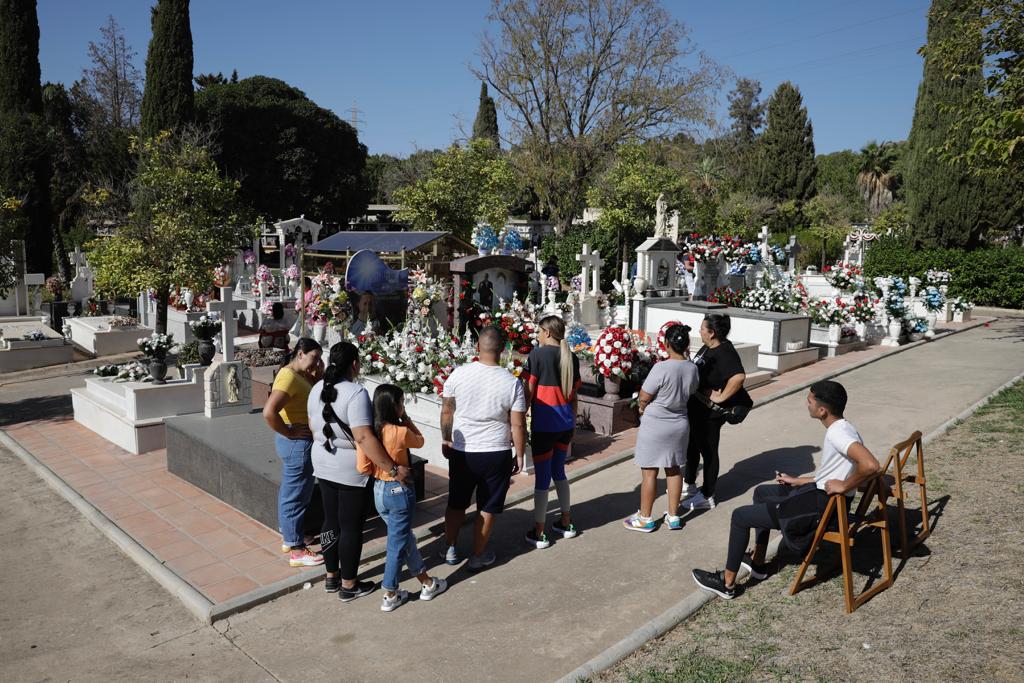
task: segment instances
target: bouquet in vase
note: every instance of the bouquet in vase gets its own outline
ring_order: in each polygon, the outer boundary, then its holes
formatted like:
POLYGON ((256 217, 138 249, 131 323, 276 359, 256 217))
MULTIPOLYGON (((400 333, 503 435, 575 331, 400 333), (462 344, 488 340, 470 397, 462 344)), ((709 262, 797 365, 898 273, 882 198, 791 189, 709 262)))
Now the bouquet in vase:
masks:
POLYGON ((859 323, 867 323, 873 321, 876 315, 875 306, 879 300, 872 300, 865 296, 859 296, 854 298, 853 303, 847 307, 849 313, 852 320, 859 323))
POLYGON ((221 325, 219 317, 215 315, 203 315, 197 320, 188 322, 193 334, 197 339, 208 340, 212 339, 220 329, 221 325))
POLYGON ((952 279, 952 274, 947 271, 930 270, 925 273, 925 282, 931 285, 948 285, 952 279))
POLYGON ((719 303, 731 307, 739 307, 742 303, 744 296, 744 292, 734 290, 726 285, 718 288, 707 297, 708 302, 713 303, 719 303))
POLYGON ((927 286, 924 290, 921 296, 922 302, 926 310, 930 312, 938 312, 945 306, 946 298, 936 286, 927 286))
POLYGON ((484 224, 482 225, 477 225, 473 230, 471 237, 471 243, 480 251, 488 253, 499 246, 499 241, 498 236, 494 228, 489 225, 484 224))
POLYGON ((812 302, 809 307, 809 312, 814 324, 824 327, 829 327, 833 325, 843 326, 851 322, 850 314, 847 305, 838 298, 833 300, 823 299, 812 302))
POLYGON ((840 262, 832 266, 825 266, 824 272, 826 280, 834 287, 841 291, 854 291, 863 288, 863 272, 857 265, 840 262))
POLYGON ((617 377, 621 379, 628 378, 632 372, 635 356, 632 336, 620 327, 609 327, 602 331, 598 338, 595 348, 595 359, 596 371, 606 378, 617 377))
POLYGON ((144 337, 137 340, 139 350, 147 357, 162 359, 170 351, 173 346, 173 334, 160 334, 155 332, 149 337, 144 337))

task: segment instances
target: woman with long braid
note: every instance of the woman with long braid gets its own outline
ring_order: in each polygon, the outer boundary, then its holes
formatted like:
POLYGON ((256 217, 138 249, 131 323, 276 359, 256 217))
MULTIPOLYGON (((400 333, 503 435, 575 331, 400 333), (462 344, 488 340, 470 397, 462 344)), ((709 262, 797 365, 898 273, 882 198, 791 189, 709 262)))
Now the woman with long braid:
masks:
POLYGON ((569 348, 565 336, 565 324, 560 317, 551 315, 539 320, 538 345, 530 353, 522 376, 526 389, 528 411, 532 410, 531 427, 531 447, 535 472, 534 511, 535 527, 526 533, 525 541, 539 550, 551 546, 545 531, 549 489, 553 479, 555 484, 561 515, 552 528, 564 538, 573 538, 579 533, 571 521, 570 508, 570 490, 565 471, 567 454, 574 435, 577 404, 577 394, 581 381, 578 359, 569 348))
POLYGON ((372 581, 358 581, 357 571, 360 563, 365 515, 372 493, 368 487, 369 477, 357 467, 357 448, 377 467, 387 472, 396 481, 404 483, 410 476, 410 468, 399 465, 389 457, 375 433, 372 405, 367 391, 355 382, 360 370, 358 347, 348 342, 340 342, 331 347, 324 379, 316 384, 310 392, 307 409, 313 439, 312 460, 314 473, 319 481, 324 510, 324 520, 321 543, 326 572, 325 590, 330 593, 338 592, 341 601, 347 602, 372 592, 377 587, 372 581))

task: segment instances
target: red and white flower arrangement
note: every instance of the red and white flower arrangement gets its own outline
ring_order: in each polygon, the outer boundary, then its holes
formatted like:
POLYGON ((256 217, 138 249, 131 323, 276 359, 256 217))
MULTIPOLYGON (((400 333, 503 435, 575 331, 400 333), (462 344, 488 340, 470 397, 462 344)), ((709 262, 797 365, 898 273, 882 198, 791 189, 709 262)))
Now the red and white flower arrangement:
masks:
POLYGON ((863 272, 861 268, 854 264, 842 262, 838 262, 833 266, 825 266, 824 273, 827 281, 841 291, 853 291, 863 288, 863 272))
POLYGON ((669 354, 666 347, 666 334, 669 328, 676 325, 683 325, 680 321, 673 320, 665 323, 659 330, 657 337, 657 358, 660 360, 665 360, 669 358, 669 354))
POLYGON ((608 327, 599 335, 595 348, 595 363, 597 371, 606 378, 616 377, 624 379, 630 376, 635 360, 634 342, 632 336, 621 327, 608 327))

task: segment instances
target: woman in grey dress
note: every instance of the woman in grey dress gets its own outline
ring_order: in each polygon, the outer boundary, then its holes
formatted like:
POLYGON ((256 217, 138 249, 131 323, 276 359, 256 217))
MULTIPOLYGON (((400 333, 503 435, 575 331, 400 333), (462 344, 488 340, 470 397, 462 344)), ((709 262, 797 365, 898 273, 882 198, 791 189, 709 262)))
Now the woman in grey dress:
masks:
POLYGON ((681 467, 686 461, 689 432, 687 405, 689 398, 697 389, 699 382, 698 369, 688 358, 690 327, 683 325, 674 325, 665 332, 665 346, 670 358, 656 364, 644 382, 639 395, 639 409, 642 416, 635 449, 635 461, 642 471, 640 510, 623 522, 627 529, 645 532, 655 531, 656 525, 651 516, 655 497, 658 469, 664 469, 667 482, 668 508, 664 520, 670 530, 682 529, 682 522, 677 513, 682 487, 681 467))

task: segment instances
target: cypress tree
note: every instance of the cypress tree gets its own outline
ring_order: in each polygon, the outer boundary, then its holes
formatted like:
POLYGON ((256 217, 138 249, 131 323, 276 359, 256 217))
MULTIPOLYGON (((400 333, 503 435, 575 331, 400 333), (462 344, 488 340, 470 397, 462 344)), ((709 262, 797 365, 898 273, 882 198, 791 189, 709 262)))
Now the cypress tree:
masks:
POLYGON ((789 200, 805 201, 815 195, 816 179, 816 167, 812 125, 802 104, 802 97, 798 88, 788 82, 781 83, 769 101, 767 112, 767 126, 759 141, 757 193, 781 202, 789 200))
POLYGON ((472 138, 477 139, 484 139, 493 141, 495 149, 500 148, 500 141, 496 108, 494 99, 489 96, 486 82, 482 82, 480 94, 478 111, 473 126, 472 138))
POLYGON ((146 80, 141 113, 141 130, 144 135, 153 136, 163 130, 173 130, 193 119, 194 111, 193 76, 193 48, 189 14, 189 0, 158 0, 158 4, 152 9, 152 37, 148 47, 146 63, 146 80))
POLYGON ((0 144, 0 187, 24 200, 23 210, 29 221, 24 236, 29 271, 50 274, 53 250, 49 185, 51 174, 46 128, 42 118, 42 103, 39 59, 39 29, 35 0, 0 0, 0 144))
MULTIPOLYGON (((909 223, 916 242, 927 247, 962 247, 976 242, 981 233, 980 216, 984 192, 982 183, 971 177, 966 166, 943 161, 934 150, 946 141, 955 114, 943 109, 946 105, 961 105, 982 87, 981 76, 977 71, 951 80, 931 56, 926 55, 922 80, 919 86, 912 126, 908 142, 905 182, 909 223)), ((956 31, 958 20, 971 3, 964 0, 933 0, 929 16, 927 39, 930 43, 950 37, 956 31)), ((970 144, 966 133, 958 141, 958 154, 970 144)))

